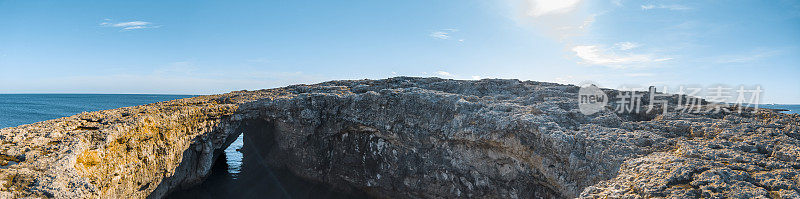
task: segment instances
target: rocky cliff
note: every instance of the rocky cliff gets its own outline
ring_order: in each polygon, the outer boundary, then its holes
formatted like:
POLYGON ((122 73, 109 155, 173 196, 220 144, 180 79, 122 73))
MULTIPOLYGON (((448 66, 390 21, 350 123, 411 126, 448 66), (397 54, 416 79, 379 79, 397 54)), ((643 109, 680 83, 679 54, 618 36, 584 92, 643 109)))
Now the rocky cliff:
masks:
POLYGON ((479 197, 487 198, 573 198, 726 197, 799 198, 800 184, 800 116, 762 110, 752 113, 719 113, 619 114, 608 109, 592 115, 581 114, 578 110, 578 86, 511 80, 489 80, 469 81, 401 77, 382 80, 337 81, 256 91, 241 91, 89 113, 0 130, 0 198, 22 197, 93 198, 123 197, 160 198, 172 191, 196 185, 208 175, 215 158, 240 134, 244 133, 245 142, 268 166, 285 169, 302 178, 329 185, 345 192, 357 190, 375 196, 397 198, 479 197))

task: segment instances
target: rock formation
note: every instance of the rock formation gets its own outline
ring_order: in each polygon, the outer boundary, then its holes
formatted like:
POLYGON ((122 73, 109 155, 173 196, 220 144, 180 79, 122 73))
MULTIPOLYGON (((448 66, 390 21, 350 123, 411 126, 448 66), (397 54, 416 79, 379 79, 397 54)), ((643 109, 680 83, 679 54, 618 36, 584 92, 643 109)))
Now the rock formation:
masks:
POLYGON ((485 198, 645 198, 654 197, 693 198, 752 197, 759 198, 799 198, 800 184, 800 116, 761 109, 754 113, 717 113, 619 114, 608 109, 592 115, 583 115, 578 110, 578 86, 526 81, 489 79, 474 81, 400 77, 382 80, 333 81, 312 85, 299 85, 256 91, 240 91, 88 113, 0 130, 0 198, 21 197, 94 198, 122 197, 159 198, 173 191, 198 184, 208 175, 215 158, 240 134, 244 133, 245 147, 250 147, 271 167, 285 169, 302 178, 329 185, 344 192, 357 190, 375 196, 394 198, 480 197, 485 198))

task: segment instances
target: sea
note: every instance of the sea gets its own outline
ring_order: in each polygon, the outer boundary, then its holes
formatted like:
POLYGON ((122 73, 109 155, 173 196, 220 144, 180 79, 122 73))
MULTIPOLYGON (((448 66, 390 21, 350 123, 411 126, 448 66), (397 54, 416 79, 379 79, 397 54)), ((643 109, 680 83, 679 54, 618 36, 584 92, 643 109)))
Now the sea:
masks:
POLYGON ((781 111, 784 113, 800 113, 800 104, 762 104, 758 105, 758 108, 781 109, 785 110, 787 111, 781 111))
MULTIPOLYGON (((363 193, 355 194, 351 193, 345 194, 337 192, 326 186, 306 181, 290 174, 288 171, 269 169, 259 161, 247 157, 242 135, 236 141, 229 146, 215 163, 212 169, 212 174, 201 184, 193 188, 172 193, 167 198, 259 198, 366 198, 363 193)), ((142 94, 0 94, 0 128, 11 127, 64 117, 86 112, 147 104, 177 99, 193 97, 193 95, 164 95, 142 94)), ((759 108, 785 109, 787 113, 800 113, 800 105, 778 104, 760 104, 759 108)))

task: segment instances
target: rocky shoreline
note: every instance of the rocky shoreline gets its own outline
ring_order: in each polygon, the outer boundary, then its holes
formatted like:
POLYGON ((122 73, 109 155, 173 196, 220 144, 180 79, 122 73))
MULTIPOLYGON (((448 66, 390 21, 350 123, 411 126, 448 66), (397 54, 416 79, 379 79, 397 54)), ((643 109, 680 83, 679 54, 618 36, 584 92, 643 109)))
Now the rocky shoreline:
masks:
POLYGON ((0 130, 0 198, 33 197, 77 198, 160 198, 173 191, 197 185, 209 174, 213 162, 236 137, 244 132, 245 144, 253 147, 265 164, 290 171, 299 177, 332 186, 344 192, 357 190, 374 196, 394 198, 439 198, 462 197, 500 198, 642 198, 659 197, 682 198, 800 198, 800 116, 761 109, 754 113, 680 113, 633 115, 606 110, 587 116, 578 112, 578 86, 528 81, 489 79, 474 81, 399 77, 380 80, 348 80, 253 91, 240 91, 88 113, 0 130))

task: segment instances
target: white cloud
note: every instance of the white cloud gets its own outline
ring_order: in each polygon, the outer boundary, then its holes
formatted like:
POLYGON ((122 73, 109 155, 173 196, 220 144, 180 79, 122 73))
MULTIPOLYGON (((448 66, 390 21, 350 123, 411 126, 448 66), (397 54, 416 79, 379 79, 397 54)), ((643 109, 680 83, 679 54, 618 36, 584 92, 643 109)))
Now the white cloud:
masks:
POLYGON ((136 21, 122 22, 116 23, 110 22, 110 19, 105 19, 104 22, 100 23, 100 26, 121 28, 121 30, 133 30, 140 29, 157 28, 161 26, 156 26, 152 24, 154 23, 143 21, 136 21))
MULTIPOLYGON (((616 43, 609 47, 602 47, 595 45, 579 45, 584 41, 598 40, 598 36, 594 34, 596 30, 592 30, 591 26, 597 21, 602 21, 605 14, 614 10, 599 11, 589 6, 582 6, 582 0, 517 0, 514 7, 521 24, 532 25, 537 30, 555 38, 562 43, 580 59, 580 63, 592 65, 601 65, 618 68, 625 68, 636 64, 636 66, 648 66, 652 63, 665 61, 671 59, 641 52, 641 44, 630 42, 622 42, 616 43), (525 3, 520 5, 520 1, 525 3), (524 14, 520 13, 524 9, 524 14)), ((662 5, 666 9, 688 9, 688 7, 662 5)), ((622 6, 623 2, 619 0, 610 0, 614 5, 622 6)), ((660 5, 653 5, 654 9, 660 5)), ((648 5, 644 7, 651 9, 648 5)))
POLYGON ((658 9, 677 10, 689 10, 693 8, 687 6, 681 5, 676 5, 678 4, 672 5, 662 5, 664 4, 658 5, 649 4, 647 5, 641 5, 641 9, 644 10, 658 9))
MULTIPOLYGON (((433 32, 428 36, 438 39, 447 40, 451 38, 450 34, 459 31, 458 29, 454 29, 450 28, 451 29, 442 29, 438 31, 433 32)), ((463 40, 458 40, 461 41, 463 40)))
POLYGON ((150 22, 140 21, 132 21, 130 22, 124 22, 113 24, 111 24, 111 26, 116 27, 127 27, 144 26, 152 24, 150 22))
POLYGON ((128 30, 141 29, 150 28, 146 26, 129 26, 131 27, 126 27, 122 29, 124 30, 128 30))
POLYGON ((474 80, 480 80, 481 78, 481 76, 471 76, 471 79, 474 80))
POLYGON ((444 71, 437 71, 436 74, 442 77, 454 77, 454 75, 448 72, 444 71))
POLYGON ((640 46, 639 44, 631 42, 619 42, 613 45, 620 50, 628 50, 636 48, 640 46))
POLYGON ((597 15, 595 14, 596 15, 591 15, 584 20, 582 26, 581 24, 578 28, 582 30, 588 28, 591 24, 595 22, 596 19, 595 19, 597 15))
POLYGON ((446 40, 450 38, 449 33, 441 31, 438 31, 431 33, 429 36, 439 39, 446 40))
POLYGON ((580 2, 580 0, 527 0, 529 7, 527 13, 528 15, 536 17, 545 15, 560 14, 569 12, 573 10, 580 2))
POLYGON ((602 49, 594 45, 573 46, 572 50, 578 58, 582 59, 582 63, 594 65, 601 65, 619 68, 627 67, 624 65, 633 64, 641 64, 659 62, 670 60, 673 58, 656 58, 652 55, 648 54, 640 54, 628 53, 621 55, 618 54, 609 49, 602 49))

